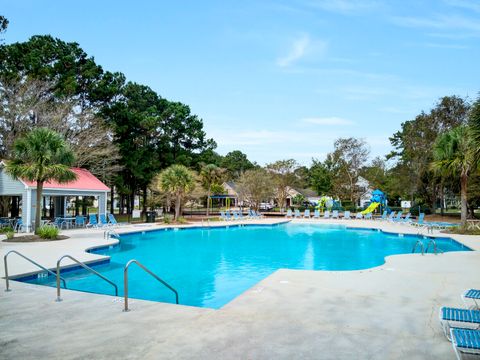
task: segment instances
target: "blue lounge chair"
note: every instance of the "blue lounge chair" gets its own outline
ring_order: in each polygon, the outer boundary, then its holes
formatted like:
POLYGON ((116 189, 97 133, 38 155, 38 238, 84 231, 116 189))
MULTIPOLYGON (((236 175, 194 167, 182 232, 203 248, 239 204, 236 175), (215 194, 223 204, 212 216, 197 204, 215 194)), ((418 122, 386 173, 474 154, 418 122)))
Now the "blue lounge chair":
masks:
POLYGON ((88 227, 95 227, 95 228, 99 226, 97 219, 97 218, 96 214, 90 214, 89 217, 89 223, 85 226, 88 227))
POLYGON ((23 222, 22 218, 19 218, 15 221, 14 226, 14 231, 19 232, 23 232, 27 227, 23 222))
POLYGON ((382 216, 378 219, 382 221, 383 221, 387 220, 387 216, 388 212, 386 210, 384 212, 383 210, 382 216))
POLYGON ((392 211, 387 218, 387 221, 393 221, 394 218, 396 213, 393 211, 392 211))
POLYGON ((99 219, 99 226, 103 227, 106 226, 110 226, 110 225, 107 220, 105 214, 100 214, 98 215, 99 219))
POLYGON ((253 210, 254 213, 257 218, 264 218, 265 216, 263 215, 258 211, 253 210))
POLYGON ((314 213, 313 218, 315 219, 319 219, 320 217, 320 213, 318 209, 317 209, 313 211, 315 212, 314 213))
POLYGON ((348 220, 352 219, 351 218, 350 213, 351 215, 350 211, 345 211, 344 214, 343 219, 348 220))
POLYGON ((424 221, 425 213, 420 213, 418 218, 417 221, 418 222, 412 222, 411 224, 415 226, 422 226, 424 225, 424 221))
POLYGON ((78 227, 85 227, 86 225, 86 220, 84 216, 76 216, 75 219, 75 226, 78 227))
POLYGON ((407 224, 411 222, 412 220, 410 219, 411 215, 411 213, 407 213, 407 214, 404 218, 399 221, 402 223, 407 224))
POLYGON ((226 221, 226 219, 227 221, 226 216, 224 211, 220 211, 220 216, 221 220, 226 221))
POLYGON ((355 217, 355 219, 363 219, 363 214, 360 212, 358 212, 355 217))
POLYGON ((325 219, 329 219, 330 217, 330 211, 328 210, 327 209, 324 213, 324 214, 323 218, 325 219))
POLYGON ((333 209, 331 218, 334 219, 339 219, 339 215, 338 210, 334 210, 333 209))
POLYGON ((237 211, 232 211, 232 213, 234 220, 240 220, 240 217, 237 211))
POLYGON ((109 215, 108 213, 109 224, 110 222, 111 226, 119 226, 119 225, 114 215, 110 213, 109 215))
POLYGON ((372 220, 373 218, 372 212, 368 212, 370 213, 367 213, 364 217, 365 220, 372 220))
POLYGON ((291 218, 293 217, 292 210, 290 209, 287 210, 286 218, 291 218))
POLYGON ((232 220, 232 217, 229 210, 226 210, 225 213, 225 217, 226 221, 228 221, 232 220))
POLYGON ((442 326, 445 336, 451 341, 450 334, 450 329, 455 327, 470 328, 479 328, 480 324, 480 310, 473 310, 456 308, 446 307, 441 307, 439 314, 440 322, 442 326))
POLYGON ((402 211, 399 211, 396 215, 388 219, 389 221, 394 222, 398 222, 400 220, 403 213, 402 211))
POLYGON ((454 350, 458 359, 468 358, 476 358, 480 357, 480 330, 476 330, 459 328, 451 328, 450 331, 450 336, 454 350))
POLYGON ((303 217, 306 218, 310 218, 310 210, 308 209, 307 208, 304 212, 304 213, 303 217))
POLYGON ((467 307, 480 310, 480 304, 479 306, 480 296, 480 290, 478 289, 468 289, 461 296, 463 301, 467 307), (473 301, 474 305, 469 304, 469 300, 473 301))
POLYGON ((300 211, 297 209, 295 209, 294 212, 294 218, 300 218, 301 216, 300 211))

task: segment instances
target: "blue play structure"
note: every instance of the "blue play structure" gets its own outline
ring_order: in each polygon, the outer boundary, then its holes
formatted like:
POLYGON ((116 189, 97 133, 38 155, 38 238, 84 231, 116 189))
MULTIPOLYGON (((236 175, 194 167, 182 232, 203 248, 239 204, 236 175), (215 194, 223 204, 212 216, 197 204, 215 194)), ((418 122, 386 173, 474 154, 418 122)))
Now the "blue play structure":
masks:
POLYGON ((361 214, 365 214, 373 212, 376 208, 380 206, 380 213, 384 212, 382 211, 387 211, 387 213, 391 213, 391 209, 387 206, 387 199, 385 193, 378 189, 377 189, 372 192, 372 196, 370 200, 370 204, 361 214))

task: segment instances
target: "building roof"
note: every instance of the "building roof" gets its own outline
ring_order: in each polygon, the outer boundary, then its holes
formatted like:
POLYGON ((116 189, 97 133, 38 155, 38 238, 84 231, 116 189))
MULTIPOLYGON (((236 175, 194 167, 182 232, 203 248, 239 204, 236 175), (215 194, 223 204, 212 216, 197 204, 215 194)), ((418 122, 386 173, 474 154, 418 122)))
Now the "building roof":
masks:
MULTIPOLYGON (((55 181, 44 182, 44 189, 54 189, 77 190, 106 191, 110 191, 110 188, 109 188, 89 171, 85 169, 81 168, 71 168, 72 171, 77 175, 77 179, 73 181, 66 183, 61 184, 55 181)), ((30 181, 22 179, 21 181, 29 188, 36 188, 37 185, 35 181, 30 181)))

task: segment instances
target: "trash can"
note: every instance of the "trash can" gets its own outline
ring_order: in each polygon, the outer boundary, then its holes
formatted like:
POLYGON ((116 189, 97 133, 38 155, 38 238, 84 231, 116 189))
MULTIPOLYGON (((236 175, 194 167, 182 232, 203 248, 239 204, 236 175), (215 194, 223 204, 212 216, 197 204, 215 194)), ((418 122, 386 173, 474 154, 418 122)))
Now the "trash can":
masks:
POLYGON ((147 211, 146 214, 146 222, 149 223, 155 223, 156 217, 156 212, 154 211, 147 211))

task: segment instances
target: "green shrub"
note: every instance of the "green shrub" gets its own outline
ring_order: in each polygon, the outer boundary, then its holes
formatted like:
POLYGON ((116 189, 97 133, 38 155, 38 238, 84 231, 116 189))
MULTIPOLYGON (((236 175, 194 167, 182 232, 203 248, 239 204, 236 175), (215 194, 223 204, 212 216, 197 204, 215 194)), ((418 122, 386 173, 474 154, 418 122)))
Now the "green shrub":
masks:
POLYGON ((15 233, 14 234, 13 228, 12 230, 6 231, 5 234, 7 237, 7 239, 11 239, 13 238, 15 233))
POLYGON ((37 234, 40 238, 44 239, 48 239, 55 240, 57 237, 59 233, 59 229, 56 227, 49 225, 43 225, 38 229, 37 234))
POLYGON ((183 217, 179 217, 177 220, 178 223, 181 224, 185 224, 189 222, 183 217))
POLYGON ((14 231, 12 227, 8 226, 6 227, 4 227, 0 228, 0 234, 5 234, 9 232, 13 232, 14 231))
POLYGON ((431 214, 431 211, 429 207, 425 205, 415 205, 410 209, 410 213, 415 216, 418 216, 419 214, 419 206, 420 208, 420 212, 424 213, 427 215, 431 214))
POLYGON ((163 220, 165 224, 171 224, 172 220, 171 216, 167 214, 165 214, 163 220))

